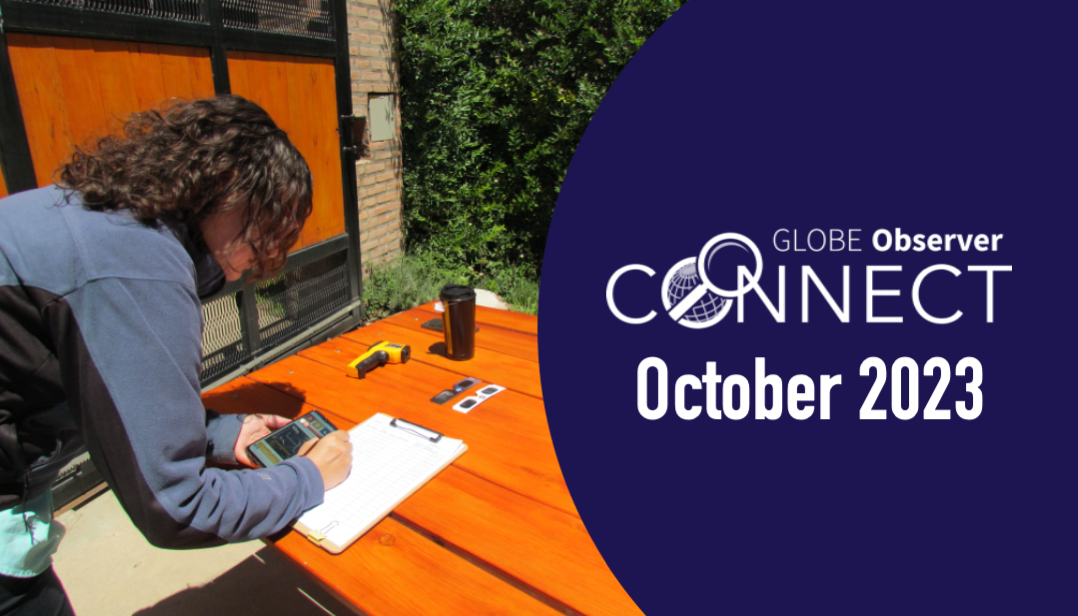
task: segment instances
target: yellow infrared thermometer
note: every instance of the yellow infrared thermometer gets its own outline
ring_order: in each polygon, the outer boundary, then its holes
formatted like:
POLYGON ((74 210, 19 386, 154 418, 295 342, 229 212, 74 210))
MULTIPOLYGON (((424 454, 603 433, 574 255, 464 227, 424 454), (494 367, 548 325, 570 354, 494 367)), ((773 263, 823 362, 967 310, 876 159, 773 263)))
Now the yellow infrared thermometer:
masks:
POLYGON ((410 358, 410 346, 383 341, 370 347, 368 351, 353 361, 348 365, 350 373, 361 379, 365 378, 366 374, 370 369, 387 364, 406 363, 410 358))

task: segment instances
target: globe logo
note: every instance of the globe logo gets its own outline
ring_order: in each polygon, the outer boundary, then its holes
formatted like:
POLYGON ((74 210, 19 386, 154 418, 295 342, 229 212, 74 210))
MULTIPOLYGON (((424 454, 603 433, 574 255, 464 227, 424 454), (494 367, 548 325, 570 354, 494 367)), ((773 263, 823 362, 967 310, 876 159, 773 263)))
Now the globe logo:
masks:
MULTIPOLYGON (((710 327, 723 319, 738 298, 755 289, 759 292, 758 284, 763 270, 763 261, 758 247, 746 236, 736 233, 722 233, 711 238, 702 248, 698 257, 690 257, 682 260, 669 269, 662 282, 661 295, 665 310, 673 321, 685 327, 699 329, 710 327), (750 269, 743 264, 744 256, 734 252, 740 258, 731 263, 729 258, 716 258, 717 253, 725 249, 739 250, 752 257, 755 266, 750 269), (729 277, 731 267, 735 267, 738 287, 732 289, 720 288, 714 281, 729 277)), ((655 309, 641 317, 631 317, 618 310, 614 300, 615 285, 620 277, 627 272, 640 271, 650 277, 655 275, 655 271, 643 264, 630 264, 620 268, 611 275, 606 285, 606 303, 613 315, 622 322, 635 325, 648 322, 656 316, 655 309)))
MULTIPOLYGON (((701 285, 701 281, 695 265, 695 259, 690 259, 691 262, 674 268, 674 272, 665 290, 667 310, 677 305, 694 289, 701 285)), ((696 324, 710 324, 713 320, 717 322, 717 316, 728 300, 708 291, 703 298, 694 304, 682 318, 686 321, 696 324)))
POLYGON ((663 281, 662 296, 664 307, 671 318, 680 325, 695 329, 701 329, 712 326, 724 318, 733 304, 732 300, 743 295, 755 287, 761 275, 763 263, 758 249, 753 242, 743 235, 732 233, 724 233, 714 237, 705 244, 699 256, 687 258, 674 265, 667 273, 663 281), (708 274, 711 268, 720 267, 714 258, 717 252, 728 248, 735 248, 751 254, 755 262, 755 268, 743 282, 748 282, 733 290, 722 289, 714 284, 715 272, 708 274))

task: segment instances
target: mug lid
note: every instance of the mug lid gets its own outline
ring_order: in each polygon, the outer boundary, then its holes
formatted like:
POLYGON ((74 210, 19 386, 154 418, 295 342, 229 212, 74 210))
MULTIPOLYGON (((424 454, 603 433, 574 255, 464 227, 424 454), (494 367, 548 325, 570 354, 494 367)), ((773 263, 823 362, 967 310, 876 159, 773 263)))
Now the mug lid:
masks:
POLYGON ((440 290, 440 299, 444 301, 466 301, 475 299, 476 294, 473 288, 468 286, 453 284, 447 284, 440 290))

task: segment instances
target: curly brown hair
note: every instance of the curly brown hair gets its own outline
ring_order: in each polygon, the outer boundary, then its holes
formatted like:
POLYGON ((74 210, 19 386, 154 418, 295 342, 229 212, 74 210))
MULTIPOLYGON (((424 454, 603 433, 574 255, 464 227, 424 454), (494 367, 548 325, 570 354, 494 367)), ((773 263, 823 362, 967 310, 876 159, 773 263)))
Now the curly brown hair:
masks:
POLYGON ((193 237, 201 238, 200 223, 209 216, 245 207, 243 238, 251 245, 255 260, 249 280, 264 278, 280 270, 312 209, 312 178, 306 161, 264 109, 252 102, 234 94, 209 99, 176 102, 165 108, 132 115, 124 127, 124 135, 101 138, 94 149, 77 148, 70 161, 60 168, 60 187, 81 193, 83 205, 92 211, 127 210, 140 222, 155 229, 162 224, 172 228, 186 227, 193 237))

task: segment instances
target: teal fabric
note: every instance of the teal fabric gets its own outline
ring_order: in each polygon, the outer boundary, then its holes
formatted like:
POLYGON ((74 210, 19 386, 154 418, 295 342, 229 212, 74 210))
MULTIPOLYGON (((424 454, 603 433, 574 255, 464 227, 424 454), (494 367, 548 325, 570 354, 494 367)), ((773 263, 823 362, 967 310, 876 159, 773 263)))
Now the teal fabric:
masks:
POLYGON ((53 503, 51 490, 26 503, 0 512, 0 574, 15 577, 31 577, 41 574, 49 568, 52 562, 52 558, 65 531, 64 527, 53 519, 53 503))

